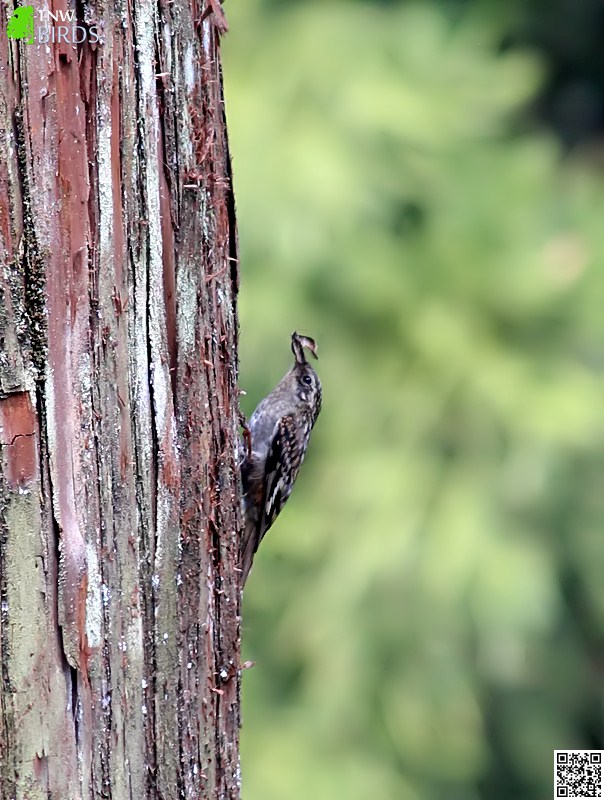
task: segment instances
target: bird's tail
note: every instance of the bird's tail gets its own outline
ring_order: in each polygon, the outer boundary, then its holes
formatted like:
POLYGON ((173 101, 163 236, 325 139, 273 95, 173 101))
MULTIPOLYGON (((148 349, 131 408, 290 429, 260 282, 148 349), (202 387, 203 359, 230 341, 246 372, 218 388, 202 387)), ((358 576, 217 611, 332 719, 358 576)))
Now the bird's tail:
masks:
POLYGON ((257 534, 258 526, 256 521, 247 519, 244 529, 241 546, 241 572, 242 570, 241 584, 242 588, 244 587, 251 569, 254 557, 259 543, 257 534))

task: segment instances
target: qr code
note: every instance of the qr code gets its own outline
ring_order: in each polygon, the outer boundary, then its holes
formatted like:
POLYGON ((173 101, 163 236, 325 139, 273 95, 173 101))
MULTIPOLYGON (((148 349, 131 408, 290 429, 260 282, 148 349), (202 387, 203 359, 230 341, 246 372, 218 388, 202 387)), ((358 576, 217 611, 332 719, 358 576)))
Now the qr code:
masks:
POLYGON ((554 798, 575 798, 575 800, 585 800, 602 797, 602 763, 604 751, 592 750, 556 750, 554 758, 554 779, 555 791, 554 798))

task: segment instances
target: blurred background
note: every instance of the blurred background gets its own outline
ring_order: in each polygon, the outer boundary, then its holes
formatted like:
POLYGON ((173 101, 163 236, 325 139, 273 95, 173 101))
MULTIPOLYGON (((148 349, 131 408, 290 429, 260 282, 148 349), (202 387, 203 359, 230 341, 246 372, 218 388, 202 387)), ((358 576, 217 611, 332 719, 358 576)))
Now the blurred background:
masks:
POLYGON ((600 0, 364 2, 351 0, 228 0, 229 32, 222 47, 241 246, 241 382, 247 414, 291 365, 290 335, 294 328, 317 338, 325 401, 296 490, 260 551, 247 587, 244 606, 244 656, 257 664, 244 673, 242 749, 243 800, 541 800, 552 796, 553 748, 604 748, 604 6, 600 0))

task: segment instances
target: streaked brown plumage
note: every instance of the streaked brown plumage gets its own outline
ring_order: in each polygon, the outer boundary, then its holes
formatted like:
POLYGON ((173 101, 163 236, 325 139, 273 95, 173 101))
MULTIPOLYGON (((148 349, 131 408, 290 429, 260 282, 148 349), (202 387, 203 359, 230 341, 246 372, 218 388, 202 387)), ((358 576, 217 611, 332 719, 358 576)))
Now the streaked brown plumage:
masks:
POLYGON ((245 504, 245 524, 241 552, 242 586, 246 582, 255 554, 262 539, 282 509, 291 492, 305 455, 313 426, 321 409, 322 389, 318 375, 306 359, 304 347, 317 359, 316 346, 314 339, 293 332, 291 345, 295 360, 292 367, 277 385, 257 406, 248 424, 251 441, 251 447, 242 464, 241 470, 245 504))

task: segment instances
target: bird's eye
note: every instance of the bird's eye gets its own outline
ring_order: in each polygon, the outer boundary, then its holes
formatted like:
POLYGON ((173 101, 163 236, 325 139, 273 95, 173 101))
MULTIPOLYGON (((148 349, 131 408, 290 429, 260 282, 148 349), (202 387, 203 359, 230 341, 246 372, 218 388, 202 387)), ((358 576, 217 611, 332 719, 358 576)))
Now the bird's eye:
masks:
POLYGON ((312 379, 310 375, 305 375, 302 377, 302 381, 307 385, 311 385, 312 383, 312 379))

